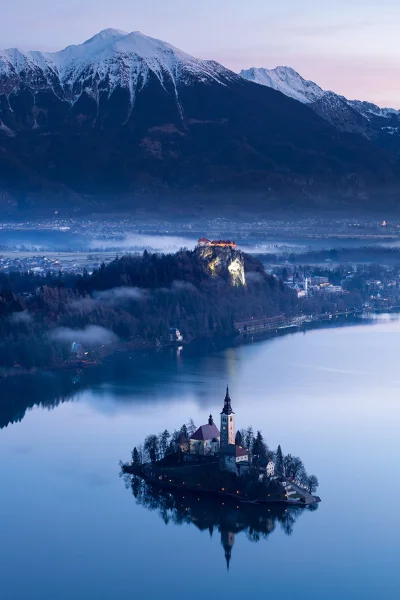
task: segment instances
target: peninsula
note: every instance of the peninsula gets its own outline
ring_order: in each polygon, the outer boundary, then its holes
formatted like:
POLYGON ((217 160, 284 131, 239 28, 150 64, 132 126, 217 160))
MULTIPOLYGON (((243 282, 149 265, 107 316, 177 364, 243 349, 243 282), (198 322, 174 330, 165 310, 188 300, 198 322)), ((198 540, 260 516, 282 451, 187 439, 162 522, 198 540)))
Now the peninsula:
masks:
POLYGON ((131 462, 122 465, 122 471, 127 474, 140 477, 148 483, 166 489, 185 490, 212 496, 219 496, 245 503, 270 504, 283 504, 295 506, 309 506, 319 502, 320 498, 314 495, 318 485, 318 479, 315 475, 308 476, 301 460, 289 454, 284 457, 280 445, 274 453, 268 449, 259 430, 254 436, 252 428, 235 431, 235 418, 228 387, 227 387, 220 418, 220 430, 215 423, 211 414, 207 423, 196 428, 193 421, 171 434, 166 430, 159 435, 149 435, 142 446, 133 449, 131 462))

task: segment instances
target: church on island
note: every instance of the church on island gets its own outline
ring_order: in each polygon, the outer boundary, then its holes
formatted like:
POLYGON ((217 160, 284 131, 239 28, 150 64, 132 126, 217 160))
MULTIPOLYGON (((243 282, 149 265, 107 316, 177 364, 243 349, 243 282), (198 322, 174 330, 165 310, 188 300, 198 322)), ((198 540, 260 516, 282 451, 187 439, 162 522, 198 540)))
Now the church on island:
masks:
MULTIPOLYGON (((236 443, 235 414, 232 408, 231 400, 228 385, 222 410, 220 414, 220 430, 216 425, 211 414, 209 415, 208 423, 199 427, 189 438, 181 436, 179 440, 179 448, 181 451, 185 462, 193 462, 212 459, 219 459, 220 468, 239 475, 247 473, 252 463, 252 456, 249 449, 244 447, 236 443)), ((272 459, 267 459, 265 466, 265 473, 267 477, 274 477, 274 463, 272 459)))

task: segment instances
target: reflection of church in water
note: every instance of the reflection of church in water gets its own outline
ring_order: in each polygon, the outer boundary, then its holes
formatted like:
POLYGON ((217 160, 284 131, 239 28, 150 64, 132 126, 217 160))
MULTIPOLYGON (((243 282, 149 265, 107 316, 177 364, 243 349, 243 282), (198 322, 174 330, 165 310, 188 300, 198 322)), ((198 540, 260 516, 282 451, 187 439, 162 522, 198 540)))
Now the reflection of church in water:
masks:
POLYGON ((237 535, 244 535, 252 542, 258 542, 267 539, 279 525, 288 536, 292 533, 294 524, 299 515, 308 510, 315 510, 317 504, 312 508, 287 507, 283 505, 270 505, 242 504, 210 497, 198 496, 195 492, 181 491, 167 491, 151 485, 138 477, 132 475, 130 482, 133 494, 138 504, 153 511, 157 509, 159 515, 166 524, 174 525, 193 524, 200 532, 208 532, 213 537, 216 532, 219 534, 222 547, 224 551, 227 569, 230 566, 232 551, 237 535))
MULTIPOLYGON (((234 498, 199 495, 195 490, 165 489, 146 483, 140 476, 128 475, 133 494, 139 504, 152 510, 157 509, 160 516, 166 524, 170 523, 175 525, 192 524, 200 531, 209 531, 211 537, 217 530, 224 551, 227 569, 229 569, 235 538, 238 534, 246 535, 253 543, 268 538, 278 524, 286 534, 290 535, 297 516, 306 510, 315 510, 317 505, 302 508, 281 503, 274 504, 238 503, 234 498)), ((251 451, 235 443, 235 415, 232 408, 228 387, 220 417, 220 431, 210 415, 207 425, 202 425, 188 438, 182 435, 177 442, 185 462, 192 464, 195 469, 205 462, 217 463, 220 469, 228 471, 240 478, 251 468, 253 459, 251 451)), ((267 459, 260 467, 261 478, 275 479, 273 459, 267 459)))

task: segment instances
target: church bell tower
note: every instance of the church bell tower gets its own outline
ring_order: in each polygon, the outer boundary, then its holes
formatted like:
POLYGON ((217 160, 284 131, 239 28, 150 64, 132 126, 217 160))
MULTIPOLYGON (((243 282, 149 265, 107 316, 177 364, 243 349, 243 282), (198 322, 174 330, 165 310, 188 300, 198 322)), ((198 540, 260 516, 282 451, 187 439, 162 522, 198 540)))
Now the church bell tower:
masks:
POLYGON ((224 401, 224 405, 221 413, 221 417, 220 440, 221 450, 222 450, 231 444, 235 444, 235 426, 234 413, 232 409, 228 385, 226 391, 226 395, 224 401))

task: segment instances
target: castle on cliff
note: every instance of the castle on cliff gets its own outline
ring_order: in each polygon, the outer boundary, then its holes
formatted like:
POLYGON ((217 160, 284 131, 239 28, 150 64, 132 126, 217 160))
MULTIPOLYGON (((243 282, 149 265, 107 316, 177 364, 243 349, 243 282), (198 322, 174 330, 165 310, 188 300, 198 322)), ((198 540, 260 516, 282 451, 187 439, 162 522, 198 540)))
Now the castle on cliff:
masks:
POLYGON ((212 241, 206 238, 203 237, 198 240, 198 246, 201 247, 229 247, 235 250, 237 246, 236 242, 228 240, 214 240, 212 241))

